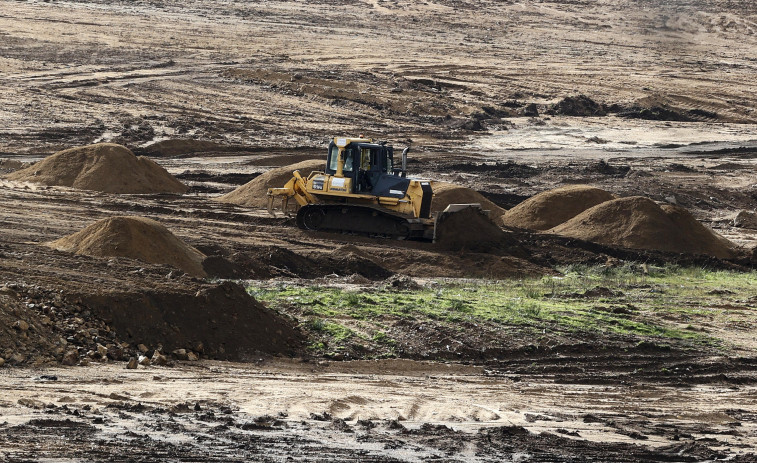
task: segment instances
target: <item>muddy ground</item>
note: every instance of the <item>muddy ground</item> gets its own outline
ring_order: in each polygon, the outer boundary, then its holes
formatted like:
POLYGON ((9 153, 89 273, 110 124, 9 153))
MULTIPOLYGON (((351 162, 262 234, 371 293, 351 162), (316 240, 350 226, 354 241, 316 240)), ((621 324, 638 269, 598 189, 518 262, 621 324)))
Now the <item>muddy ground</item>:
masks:
MULTIPOLYGON (((39 333, 54 325, 65 334, 66 344, 51 335, 23 352, 0 352, 7 364, 0 368, 0 458, 9 461, 240 461, 248 459, 318 461, 702 461, 732 457, 734 461, 755 461, 755 352, 656 348, 619 338, 561 339, 561 350, 529 352, 530 339, 508 338, 511 351, 487 358, 468 356, 453 364, 406 361, 341 363, 309 358, 299 339, 281 339, 269 353, 249 334, 239 352, 207 351, 201 363, 123 370, 126 359, 137 352, 133 332, 144 320, 103 321, 101 309, 126 300, 132 308, 145 297, 180 303, 198 292, 214 295, 215 282, 196 280, 169 268, 120 259, 74 257, 40 245, 116 213, 152 217, 214 259, 207 264, 217 279, 313 279, 333 275, 376 282, 398 273, 417 277, 510 278, 551 273, 564 264, 675 263, 744 270, 753 268, 757 230, 733 226, 732 216, 757 205, 757 88, 754 84, 757 8, 750 0, 449 2, 361 1, 344 2, 110 1, 23 2, 0 0, 0 156, 5 173, 66 147, 110 140, 152 157, 192 188, 188 196, 121 196, 0 181, 0 275, 3 324, 22 316, 39 316, 39 333), (682 205, 744 249, 734 261, 615 249, 520 231, 518 247, 495 254, 441 252, 428 243, 388 242, 371 238, 299 231, 290 219, 210 201, 271 167, 324 156, 325 143, 331 136, 360 133, 411 147, 411 172, 472 187, 506 209, 544 189, 571 183, 590 183, 622 196, 639 194, 682 205), (57 366, 70 345, 86 350, 103 340, 126 345, 106 363, 64 368, 57 366), (193 140, 150 147, 153 142, 175 138, 193 140), (248 363, 236 364, 206 360, 225 356, 248 363), (625 347, 608 355, 606 345, 625 347)), ((191 341, 175 335, 170 318, 161 332, 177 348, 191 341)))

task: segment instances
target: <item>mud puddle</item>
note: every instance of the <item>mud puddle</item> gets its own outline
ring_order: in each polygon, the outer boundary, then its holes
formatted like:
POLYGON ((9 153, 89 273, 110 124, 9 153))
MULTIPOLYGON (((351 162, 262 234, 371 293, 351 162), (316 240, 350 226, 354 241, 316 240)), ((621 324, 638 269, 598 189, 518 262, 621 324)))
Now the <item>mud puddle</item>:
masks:
POLYGON ((630 120, 610 116, 598 118, 553 117, 544 119, 515 118, 509 120, 515 125, 507 131, 493 131, 490 135, 477 137, 465 148, 479 151, 488 157, 499 157, 503 151, 533 150, 550 151, 550 158, 571 157, 600 157, 622 152, 624 156, 636 157, 652 155, 666 157, 680 156, 680 151, 690 150, 694 147, 703 154, 726 148, 757 147, 756 125, 751 124, 703 123, 630 120))
POLYGON ((0 405, 4 423, 0 451, 7 461, 52 458, 67 462, 82 458, 130 461, 159 457, 163 461, 186 461, 187 457, 207 461, 242 461, 246 458, 298 461, 447 461, 570 461, 576 458, 596 458, 623 461, 653 460, 700 461, 730 457, 741 458, 757 445, 757 390, 754 386, 704 385, 685 388, 631 383, 622 385, 561 384, 537 374, 508 378, 488 378, 480 368, 458 365, 403 361, 328 362, 306 363, 295 361, 260 359, 256 365, 204 361, 170 368, 152 367, 131 371, 114 364, 101 364, 79 369, 25 369, 0 376, 0 386, 9 393, 0 405))

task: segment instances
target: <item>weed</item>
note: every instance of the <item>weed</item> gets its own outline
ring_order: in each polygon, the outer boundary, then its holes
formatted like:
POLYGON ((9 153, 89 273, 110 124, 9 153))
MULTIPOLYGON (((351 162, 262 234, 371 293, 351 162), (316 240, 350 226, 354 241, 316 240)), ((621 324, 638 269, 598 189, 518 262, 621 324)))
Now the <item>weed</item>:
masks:
POLYGON ((729 312, 719 308, 725 298, 731 304, 741 304, 754 294, 757 272, 712 271, 705 268, 655 267, 636 264, 626 264, 619 267, 572 265, 560 269, 563 275, 500 281, 437 281, 431 288, 399 293, 385 290, 363 293, 319 286, 274 285, 265 287, 250 286, 247 292, 275 309, 284 311, 300 319, 305 329, 315 334, 335 351, 347 346, 344 342, 373 344, 375 356, 392 355, 395 343, 385 332, 386 328, 404 320, 413 323, 441 324, 453 329, 461 327, 460 321, 501 327, 509 332, 546 334, 546 330, 568 333, 594 332, 619 335, 683 340, 704 345, 718 345, 720 341, 711 337, 705 331, 693 328, 716 318, 721 321, 751 315, 750 311, 729 312), (564 296, 578 294, 598 286, 611 288, 616 292, 600 298, 564 296), (633 312, 600 310, 595 307, 597 302, 610 307, 633 305, 633 312))
POLYGON ((347 305, 352 306, 358 306, 361 302, 361 298, 359 294, 353 292, 349 292, 346 296, 346 301, 347 305))

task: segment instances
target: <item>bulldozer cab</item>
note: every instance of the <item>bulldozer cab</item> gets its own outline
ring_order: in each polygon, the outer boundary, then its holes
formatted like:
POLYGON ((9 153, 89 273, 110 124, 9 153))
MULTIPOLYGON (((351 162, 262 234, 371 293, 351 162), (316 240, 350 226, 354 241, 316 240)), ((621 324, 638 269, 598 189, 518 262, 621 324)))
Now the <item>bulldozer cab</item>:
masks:
MULTIPOLYGON (((350 142, 344 149, 344 159, 343 176, 352 179, 353 194, 370 194, 374 192, 375 186, 379 183, 383 176, 391 175, 393 171, 393 147, 385 145, 367 142, 350 142)), ((336 175, 339 153, 339 147, 332 141, 329 146, 326 174, 336 175)))

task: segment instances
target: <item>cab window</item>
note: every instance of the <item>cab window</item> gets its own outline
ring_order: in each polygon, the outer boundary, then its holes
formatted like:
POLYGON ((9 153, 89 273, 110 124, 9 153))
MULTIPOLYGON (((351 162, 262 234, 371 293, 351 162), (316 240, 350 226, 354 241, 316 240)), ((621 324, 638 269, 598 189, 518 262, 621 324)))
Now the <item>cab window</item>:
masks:
MULTIPOLYGON (((344 156, 345 162, 343 170, 350 173, 353 169, 353 149, 345 149, 343 154, 344 156)), ((336 145, 331 148, 331 153, 329 163, 329 170, 333 171, 337 171, 339 149, 336 145)))
POLYGON ((339 149, 335 144, 331 149, 329 168, 329 170, 336 171, 337 167, 338 159, 338 155, 339 149))

